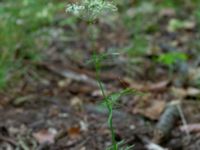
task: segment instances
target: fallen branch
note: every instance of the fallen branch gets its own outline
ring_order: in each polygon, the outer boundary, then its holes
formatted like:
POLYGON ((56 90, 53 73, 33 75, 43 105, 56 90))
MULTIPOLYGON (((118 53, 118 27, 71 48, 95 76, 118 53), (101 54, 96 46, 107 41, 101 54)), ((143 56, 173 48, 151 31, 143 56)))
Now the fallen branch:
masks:
POLYGON ((9 143, 14 146, 17 146, 17 142, 9 138, 2 136, 0 136, 0 141, 3 141, 9 143))
POLYGON ((180 117, 179 112, 177 108, 178 105, 180 105, 180 102, 178 101, 173 101, 175 102, 171 102, 166 108, 164 112, 161 116, 160 119, 157 124, 154 132, 154 136, 153 141, 156 143, 160 143, 170 135, 171 131, 173 128, 176 122, 180 117))
POLYGON ((146 150, 169 150, 167 148, 163 148, 163 147, 151 141, 147 138, 142 136, 138 136, 139 139, 144 143, 146 148, 148 149, 146 150))
POLYGON ((50 70, 62 77, 67 78, 80 82, 82 82, 90 84, 96 87, 98 87, 98 85, 95 79, 93 79, 84 74, 79 74, 70 70, 62 70, 52 66, 47 67, 50 69, 48 70, 50 70))
MULTIPOLYGON (((93 105, 85 105, 84 108, 87 113, 92 114, 92 113, 95 114, 104 115, 108 115, 109 112, 108 111, 106 108, 100 107, 93 105)), ((114 119, 116 116, 116 118, 125 119, 127 120, 128 118, 132 118, 132 117, 128 115, 128 114, 117 110, 113 110, 113 115, 114 119)))

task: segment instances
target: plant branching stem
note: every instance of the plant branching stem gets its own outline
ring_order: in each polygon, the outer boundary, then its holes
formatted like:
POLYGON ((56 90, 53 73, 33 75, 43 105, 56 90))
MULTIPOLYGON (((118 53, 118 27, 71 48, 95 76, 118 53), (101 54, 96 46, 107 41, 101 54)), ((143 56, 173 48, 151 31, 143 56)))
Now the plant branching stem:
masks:
MULTIPOLYGON (((104 99, 106 103, 106 107, 107 107, 109 113, 108 120, 108 125, 111 133, 112 139, 112 145, 113 150, 118 150, 118 146, 116 141, 115 138, 115 133, 113 125, 113 108, 109 101, 109 99, 106 95, 103 85, 103 84, 100 79, 100 67, 101 69, 100 61, 102 60, 98 60, 97 55, 96 57, 95 51, 93 56, 94 60, 96 74, 96 78, 98 83, 98 85, 102 93, 104 99)), ((94 33, 90 33, 92 42, 92 46, 93 48, 95 44, 95 40, 93 34, 94 33)), ((90 28, 94 23, 95 22, 90 20, 89 23, 90 28)))
POLYGON ((109 128, 111 133, 112 138, 112 142, 113 148, 114 150, 118 150, 117 141, 116 143, 115 136, 115 132, 113 126, 113 110, 112 106, 109 102, 109 98, 107 97, 102 83, 100 79, 100 65, 99 63, 101 62, 98 62, 97 57, 95 63, 96 75, 97 81, 101 91, 104 99, 106 103, 106 106, 109 112, 108 121, 109 128))

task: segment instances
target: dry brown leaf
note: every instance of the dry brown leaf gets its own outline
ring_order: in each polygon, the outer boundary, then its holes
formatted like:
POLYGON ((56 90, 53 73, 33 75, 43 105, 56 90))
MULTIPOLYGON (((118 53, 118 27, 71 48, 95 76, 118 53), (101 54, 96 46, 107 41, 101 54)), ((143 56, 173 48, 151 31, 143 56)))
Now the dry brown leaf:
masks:
POLYGON ((188 131, 191 133, 192 132, 193 133, 200 132, 200 124, 189 124, 186 126, 180 126, 180 130, 183 132, 187 132, 185 131, 189 132, 188 131))
POLYGON ((68 129, 68 134, 71 139, 75 139, 79 137, 80 137, 80 128, 78 127, 72 127, 68 129))
POLYGON ((46 130, 48 129, 44 129, 42 130, 41 130, 35 133, 33 133, 33 137, 37 140, 37 142, 41 144, 46 143, 48 143, 53 144, 55 141, 55 137, 57 133, 58 132, 54 129, 50 129, 46 130))
POLYGON ((199 96, 200 94, 200 90, 196 88, 191 87, 187 89, 187 95, 190 96, 199 96))
POLYGON ((81 93, 82 94, 90 94, 96 89, 98 89, 93 87, 94 86, 86 86, 85 84, 81 84, 73 83, 74 84, 70 84, 69 89, 68 87, 69 92, 73 93, 74 94, 80 93, 79 94, 81 93))
POLYGON ((136 90, 140 91, 144 91, 144 89, 145 85, 143 83, 139 82, 136 81, 131 79, 131 78, 126 77, 124 80, 130 85, 130 87, 136 90))
POLYGON ((200 90, 196 88, 190 87, 186 89, 181 88, 177 88, 173 87, 171 89, 172 94, 178 98, 181 99, 185 98, 187 96, 191 96, 196 97, 200 96, 200 90))
POLYGON ((157 83, 154 83, 146 87, 147 90, 153 92, 165 92, 166 91, 168 87, 167 86, 169 85, 169 81, 167 80, 163 81, 161 81, 157 83))
POLYGON ((169 86, 170 81, 166 80, 162 81, 156 83, 144 84, 133 82, 131 84, 131 88, 135 89, 139 91, 148 92, 153 92, 157 93, 164 92, 168 89, 168 84, 169 86))
POLYGON ((190 30, 194 29, 196 25, 196 22, 192 21, 189 21, 185 22, 185 29, 190 30))
POLYGON ((164 8, 166 9, 162 9, 159 13, 159 16, 162 17, 171 17, 175 16, 176 13, 174 9, 170 8, 164 8))
POLYGON ((173 88, 170 89, 172 94, 177 98, 180 99, 184 98, 187 94, 186 90, 182 88, 171 87, 173 88))
POLYGON ((88 125, 89 127, 88 123, 84 121, 80 121, 80 127, 81 131, 88 131, 88 125))
POLYGON ((58 85, 60 88, 64 88, 68 86, 71 82, 72 80, 67 78, 67 79, 62 80, 58 81, 58 85))
POLYGON ((149 118, 153 120, 158 120, 166 105, 166 102, 161 100, 153 100, 151 101, 150 101, 148 105, 145 105, 145 107, 137 108, 134 110, 134 113, 138 113, 145 116, 145 117, 149 118))
POLYGON ((193 100, 189 100, 187 101, 183 101, 182 103, 182 107, 184 115, 187 121, 187 123, 191 124, 195 122, 200 122, 200 114, 199 116, 200 108, 200 102, 198 101, 193 101, 195 100, 191 101, 193 100))
POLYGON ((10 98, 6 96, 5 95, 0 93, 0 108, 2 108, 8 104, 9 104, 10 100, 10 98))
POLYGON ((189 70, 189 74, 188 72, 189 76, 188 74, 189 80, 189 81, 193 83, 194 82, 198 81, 200 77, 200 68, 198 67, 199 68, 194 68, 190 67, 189 70))
POLYGON ((57 117, 60 113, 60 111, 58 107, 54 106, 53 105, 49 111, 48 115, 52 117, 57 117))
POLYGON ((77 107, 75 108, 80 107, 82 106, 82 100, 78 97, 73 97, 70 101, 70 103, 72 107, 77 107))

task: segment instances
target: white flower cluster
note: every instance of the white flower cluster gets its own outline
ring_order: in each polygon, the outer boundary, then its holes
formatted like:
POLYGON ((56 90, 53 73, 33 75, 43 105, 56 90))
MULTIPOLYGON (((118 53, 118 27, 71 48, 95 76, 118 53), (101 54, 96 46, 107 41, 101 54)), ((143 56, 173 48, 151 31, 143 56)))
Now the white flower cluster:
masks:
POLYGON ((81 14, 79 13, 85 9, 85 7, 80 5, 74 4, 68 4, 67 7, 66 11, 69 12, 73 13, 73 14, 78 16, 79 15, 81 14))
POLYGON ((117 11, 117 7, 112 3, 111 2, 107 2, 104 0, 81 0, 81 2, 80 3, 72 4, 68 4, 67 7, 66 11, 71 13, 82 18, 88 19, 89 20, 93 20, 103 15, 105 15, 111 12, 117 11))

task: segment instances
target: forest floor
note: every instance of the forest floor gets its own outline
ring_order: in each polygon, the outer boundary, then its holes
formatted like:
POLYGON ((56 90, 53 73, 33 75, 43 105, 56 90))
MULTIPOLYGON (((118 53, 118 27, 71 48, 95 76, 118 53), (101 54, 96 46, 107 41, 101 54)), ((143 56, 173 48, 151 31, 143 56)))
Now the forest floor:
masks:
MULTIPOLYGON (((48 29, 52 31, 51 41, 46 49, 42 50, 43 59, 37 62, 24 59, 22 64, 27 67, 27 72, 20 77, 20 81, 13 81, 10 87, 0 92, 0 149, 13 150, 11 149, 27 150, 103 150, 111 144, 111 135, 107 124, 108 110, 99 107, 102 101, 103 97, 96 80, 96 74, 93 63, 87 63, 91 60, 94 49, 97 54, 108 54, 108 58, 102 61, 101 73, 100 78, 105 87, 106 93, 110 94, 128 88, 135 89, 138 93, 121 97, 118 106, 113 112, 113 124, 115 129, 117 141, 125 140, 126 145, 134 145, 133 150, 162 150, 166 149, 173 150, 200 150, 200 88, 199 81, 200 77, 199 40, 199 35, 198 22, 193 15, 188 17, 194 8, 188 4, 184 6, 184 12, 177 12, 175 9, 167 7, 155 12, 149 8, 137 19, 138 12, 129 7, 125 12, 123 6, 118 10, 125 13, 123 14, 114 15, 106 20, 100 18, 93 26, 96 33, 96 42, 92 42, 88 40, 91 33, 88 29, 88 24, 83 20, 77 18, 75 26, 68 23, 57 24, 58 20, 48 29), (114 52, 120 54, 116 56, 111 56, 114 52), (132 24, 130 20, 135 18, 132 24), (128 22, 125 27, 124 21, 128 22), (143 19, 146 14, 150 14, 143 19)), ((59 18, 63 19, 63 13, 59 18)))

